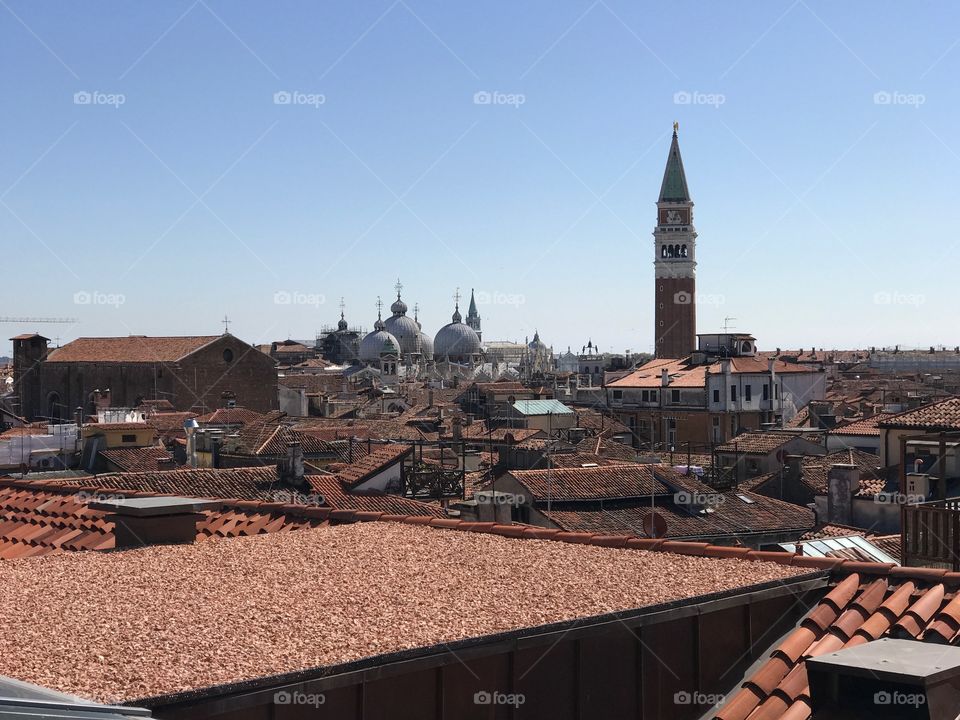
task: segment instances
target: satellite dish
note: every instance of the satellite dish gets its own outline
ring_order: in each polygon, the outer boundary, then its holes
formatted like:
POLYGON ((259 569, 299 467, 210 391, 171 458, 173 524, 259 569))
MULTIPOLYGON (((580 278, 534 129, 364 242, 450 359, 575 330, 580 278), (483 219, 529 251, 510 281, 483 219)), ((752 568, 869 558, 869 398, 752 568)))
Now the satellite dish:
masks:
POLYGON ((667 532, 667 523, 663 516, 655 512, 650 512, 645 515, 642 520, 642 527, 646 535, 651 538, 660 538, 665 536, 667 532))

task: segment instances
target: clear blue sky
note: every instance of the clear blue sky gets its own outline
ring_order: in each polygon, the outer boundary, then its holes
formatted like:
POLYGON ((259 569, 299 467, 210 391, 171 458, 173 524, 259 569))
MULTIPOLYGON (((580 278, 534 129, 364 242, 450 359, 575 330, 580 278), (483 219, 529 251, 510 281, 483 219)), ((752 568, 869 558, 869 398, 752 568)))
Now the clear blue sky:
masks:
POLYGON ((715 331, 732 315, 736 329, 754 332, 762 348, 956 344, 957 182, 960 171, 960 7, 954 3, 834 2, 441 2, 437 0, 259 3, 221 0, 93 3, 5 0, 0 3, 0 93, 0 230, 4 251, 4 315, 78 316, 75 326, 3 326, 3 338, 36 329, 63 342, 78 335, 215 334, 225 312, 234 320, 230 331, 251 342, 306 336, 337 319, 339 297, 345 296, 348 320, 371 327, 378 293, 388 306, 397 276, 431 334, 450 318, 454 290, 474 287, 492 302, 481 307, 485 338, 522 339, 536 329, 558 349, 594 340, 605 350, 652 348, 654 207, 673 123, 677 119, 698 232, 699 331, 715 331), (299 93, 289 105, 274 103, 281 92, 299 93), (489 104, 474 102, 483 93, 498 93, 489 104))

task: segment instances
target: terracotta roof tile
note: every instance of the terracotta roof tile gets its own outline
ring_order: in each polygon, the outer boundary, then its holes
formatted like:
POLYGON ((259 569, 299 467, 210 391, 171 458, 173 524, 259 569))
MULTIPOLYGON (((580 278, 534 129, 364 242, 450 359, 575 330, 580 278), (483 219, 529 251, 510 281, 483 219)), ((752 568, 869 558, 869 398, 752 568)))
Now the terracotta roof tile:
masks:
POLYGON ((214 336, 155 337, 140 336, 118 337, 81 337, 59 348, 52 350, 46 358, 46 362, 119 362, 126 363, 147 362, 174 362, 190 354, 221 337, 214 336))

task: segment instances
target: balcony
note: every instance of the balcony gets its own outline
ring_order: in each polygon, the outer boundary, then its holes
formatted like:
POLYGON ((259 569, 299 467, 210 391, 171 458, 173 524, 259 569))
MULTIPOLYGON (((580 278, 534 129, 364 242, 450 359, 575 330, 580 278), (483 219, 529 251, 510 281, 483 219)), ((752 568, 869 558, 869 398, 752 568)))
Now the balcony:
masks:
POLYGON ((917 504, 904 504, 901 509, 901 563, 906 566, 923 566, 949 569, 953 571, 960 571, 960 497, 917 504))

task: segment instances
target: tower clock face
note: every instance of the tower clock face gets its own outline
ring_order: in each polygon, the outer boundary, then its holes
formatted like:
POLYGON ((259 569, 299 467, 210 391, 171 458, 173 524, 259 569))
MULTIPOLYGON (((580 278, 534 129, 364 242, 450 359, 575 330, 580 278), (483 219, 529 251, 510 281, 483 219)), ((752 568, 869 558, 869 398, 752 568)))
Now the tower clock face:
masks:
POLYGON ((660 225, 684 225, 689 224, 689 208, 665 208, 660 210, 660 225))

